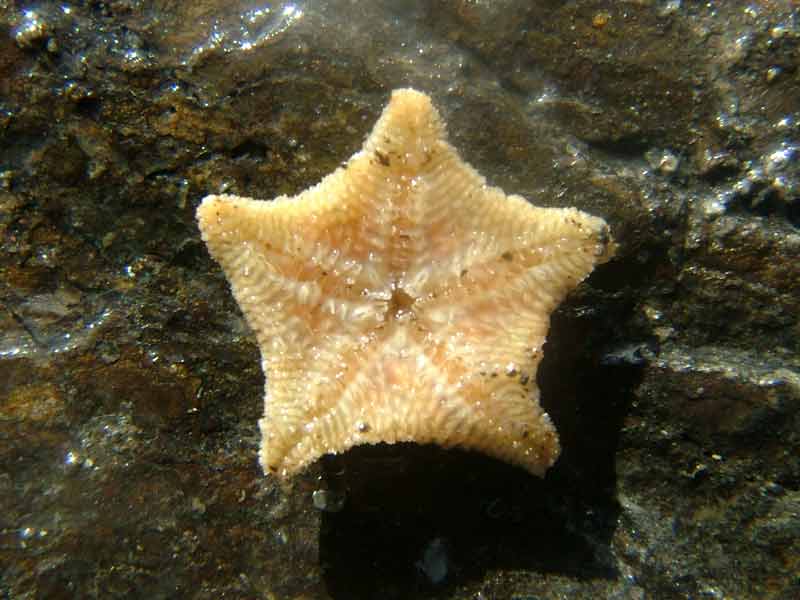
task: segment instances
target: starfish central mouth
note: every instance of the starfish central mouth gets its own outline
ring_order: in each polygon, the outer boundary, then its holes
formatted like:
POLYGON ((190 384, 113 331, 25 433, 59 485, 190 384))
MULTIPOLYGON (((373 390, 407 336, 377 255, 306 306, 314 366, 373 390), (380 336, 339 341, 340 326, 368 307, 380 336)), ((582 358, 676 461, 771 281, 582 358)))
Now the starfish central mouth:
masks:
POLYGON ((385 321, 396 320, 405 320, 409 318, 413 318, 413 304, 417 300, 402 289, 398 287, 393 290, 391 298, 389 300, 385 317, 385 321))

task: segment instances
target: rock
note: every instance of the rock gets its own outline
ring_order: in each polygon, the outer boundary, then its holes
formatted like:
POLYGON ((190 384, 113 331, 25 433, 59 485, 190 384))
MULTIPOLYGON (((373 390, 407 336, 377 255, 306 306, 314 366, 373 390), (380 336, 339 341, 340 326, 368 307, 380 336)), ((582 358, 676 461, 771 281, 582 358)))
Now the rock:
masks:
POLYGON ((0 504, 3 508, 0 597, 397 598, 791 598, 799 595, 797 511, 800 474, 800 270, 798 15, 791 3, 589 2, 359 2, 276 2, 260 6, 238 2, 141 3, 122 0, 98 3, 0 3, 0 504), (256 464, 262 383, 256 347, 218 269, 204 251, 194 220, 195 205, 209 192, 269 198, 309 187, 356 150, 394 87, 414 86, 432 95, 460 152, 494 184, 548 206, 574 206, 605 217, 620 245, 616 259, 596 271, 555 314, 539 376, 542 402, 559 430, 564 454, 542 483, 489 459, 428 447, 362 448, 319 464, 284 489, 262 474, 256 464), (314 489, 332 489, 348 497, 340 512, 317 511, 310 500, 314 489), (446 562, 423 558, 436 539, 447 540, 446 562), (435 575, 447 567, 441 586, 417 568, 419 560, 435 575))

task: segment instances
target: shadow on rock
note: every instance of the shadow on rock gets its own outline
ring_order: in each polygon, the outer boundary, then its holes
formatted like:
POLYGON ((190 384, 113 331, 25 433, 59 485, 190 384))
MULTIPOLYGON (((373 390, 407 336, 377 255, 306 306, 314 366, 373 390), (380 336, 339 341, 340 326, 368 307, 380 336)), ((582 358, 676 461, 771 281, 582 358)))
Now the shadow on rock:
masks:
POLYGON ((574 574, 582 578, 616 577, 608 546, 618 510, 611 495, 595 498, 590 506, 556 481, 557 474, 542 481, 518 469, 474 453, 442 450, 436 447, 402 444, 394 446, 358 447, 343 456, 326 460, 328 498, 334 499, 323 516, 320 537, 320 560, 328 593, 336 600, 384 598, 430 598, 445 594, 455 586, 480 580, 488 569, 529 570, 574 574), (340 508, 335 501, 337 496, 344 500, 340 508))

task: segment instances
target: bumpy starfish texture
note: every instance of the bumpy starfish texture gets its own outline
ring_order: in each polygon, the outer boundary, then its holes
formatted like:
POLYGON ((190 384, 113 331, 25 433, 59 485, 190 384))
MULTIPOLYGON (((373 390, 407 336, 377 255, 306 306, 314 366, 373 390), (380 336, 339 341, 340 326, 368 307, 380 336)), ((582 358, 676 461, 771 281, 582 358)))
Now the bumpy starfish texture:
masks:
POLYGON ((260 461, 265 471, 285 478, 327 453, 340 453, 357 444, 406 441, 477 450, 523 467, 540 477, 560 455, 557 432, 540 405, 536 377, 551 313, 569 291, 614 252, 606 222, 575 209, 543 209, 489 185, 445 140, 444 126, 428 95, 407 88, 395 92, 360 152, 318 184, 292 198, 283 196, 268 202, 226 195, 206 196, 197 212, 203 238, 226 274, 236 298, 260 346, 266 386, 260 461))

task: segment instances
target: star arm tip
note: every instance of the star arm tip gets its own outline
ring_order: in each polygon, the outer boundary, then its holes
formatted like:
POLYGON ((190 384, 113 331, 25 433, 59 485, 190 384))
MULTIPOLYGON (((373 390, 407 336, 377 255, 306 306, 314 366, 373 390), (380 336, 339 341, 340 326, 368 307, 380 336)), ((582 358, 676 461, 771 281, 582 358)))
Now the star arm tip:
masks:
POLYGON ((230 194, 209 194, 204 197, 197 209, 197 215, 207 215, 216 210, 222 210, 235 209, 241 207, 246 207, 252 204, 261 204, 263 201, 251 198, 238 196, 230 194))
POLYGON ((220 195, 212 194, 204 197, 200 204, 196 210, 196 216, 201 232, 205 235, 218 228, 223 226, 230 220, 233 213, 243 207, 249 202, 253 202, 252 200, 231 195, 220 195))
POLYGON ((418 169, 429 161, 437 143, 446 137, 444 124, 430 97, 426 94, 410 88, 393 90, 390 100, 364 143, 363 150, 366 154, 376 157, 381 165, 402 170, 418 169))

